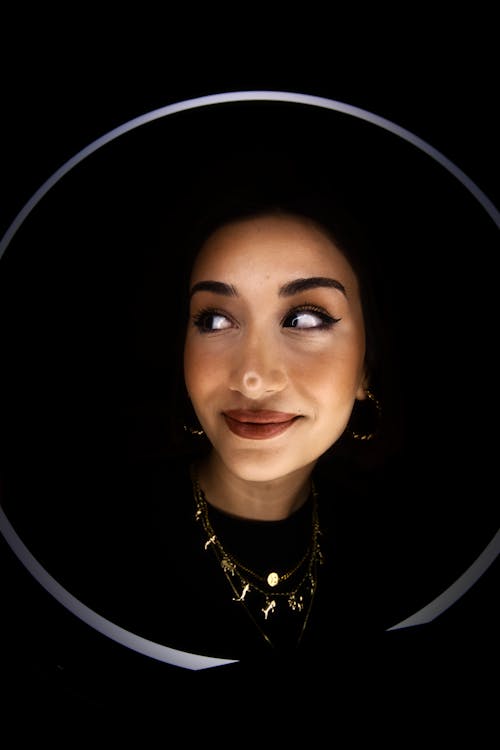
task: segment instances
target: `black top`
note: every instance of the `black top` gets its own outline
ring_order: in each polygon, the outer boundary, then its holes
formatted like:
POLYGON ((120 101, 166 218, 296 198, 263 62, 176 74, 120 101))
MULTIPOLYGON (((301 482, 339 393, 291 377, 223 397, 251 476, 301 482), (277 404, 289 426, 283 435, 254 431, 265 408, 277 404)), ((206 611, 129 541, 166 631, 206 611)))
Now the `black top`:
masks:
MULTIPOLYGON (((447 675, 452 669, 480 668, 477 649, 493 634, 491 579, 489 572, 464 598, 427 626, 391 631, 387 629, 410 616, 444 591, 477 557, 491 537, 489 531, 453 528, 451 514, 438 514, 434 498, 412 493, 412 476, 393 467, 356 478, 347 471, 327 471, 319 466, 313 475, 317 491, 322 563, 318 568, 317 587, 307 625, 299 645, 297 637, 304 619, 282 601, 266 620, 258 619, 265 604, 257 596, 244 598, 274 644, 270 646, 235 595, 195 516, 196 508, 189 471, 190 461, 160 459, 126 467, 116 466, 88 482, 72 473, 72 485, 61 474, 60 491, 29 492, 15 504, 5 495, 4 509, 31 552, 57 581, 88 607, 113 623, 143 638, 189 653, 236 660, 236 664, 195 673, 203 680, 243 671, 266 681, 270 692, 278 669, 292 685, 303 675, 312 688, 316 674, 331 677, 339 685, 378 680, 390 673, 393 686, 406 676, 412 682, 417 669, 427 685, 429 674, 447 675)), ((19 653, 40 671, 72 680, 76 693, 102 691, 105 700, 119 693, 121 700, 144 693, 146 702, 165 699, 165 691, 184 682, 192 689, 191 670, 150 659, 101 636, 53 601, 29 575, 22 572, 12 579, 14 607, 7 606, 4 626, 12 621, 12 634, 3 642, 22 644, 11 652, 21 685, 26 681, 19 669, 19 653)), ((236 519, 209 506, 209 519, 226 549, 248 567, 265 575, 271 567, 281 573, 300 560, 311 538, 311 498, 295 513, 284 521, 266 522, 236 519)), ((37 474, 30 479, 33 491, 41 484, 37 474)))
MULTIPOLYGON (((428 573, 415 564, 414 552, 419 542, 417 532, 400 525, 395 537, 394 507, 388 487, 375 476, 359 486, 320 472, 315 473, 322 561, 317 570, 317 587, 302 638, 298 641, 306 612, 293 611, 283 600, 265 619, 265 597, 251 590, 242 604, 237 598, 210 544, 195 514, 196 508, 189 471, 190 461, 162 460, 139 467, 111 480, 107 492, 97 486, 85 505, 73 507, 72 522, 45 549, 48 570, 78 598, 107 619, 149 640, 192 653, 244 661, 295 653, 308 658, 324 654, 345 655, 345 648, 366 645, 430 600, 440 581, 428 587, 428 573), (262 636, 264 629, 273 646, 262 636), (257 625, 248 614, 250 608, 257 625)), ((311 497, 296 513, 283 521, 256 521, 234 518, 209 505, 209 520, 226 550, 250 569, 266 575, 270 570, 286 571, 302 558, 310 542, 312 503, 311 497)))

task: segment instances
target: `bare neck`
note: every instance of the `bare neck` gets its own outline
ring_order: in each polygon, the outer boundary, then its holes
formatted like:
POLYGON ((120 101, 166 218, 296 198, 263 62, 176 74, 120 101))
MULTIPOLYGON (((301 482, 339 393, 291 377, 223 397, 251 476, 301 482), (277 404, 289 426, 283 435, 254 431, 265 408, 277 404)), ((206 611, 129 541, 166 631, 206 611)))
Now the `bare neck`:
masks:
POLYGON ((314 465, 309 465, 284 476, 267 481, 254 481, 241 478, 229 470, 220 459, 214 451, 196 466, 196 476, 208 502, 220 510, 237 517, 255 520, 281 520, 289 516, 304 504, 309 495, 311 487, 311 475, 314 465))

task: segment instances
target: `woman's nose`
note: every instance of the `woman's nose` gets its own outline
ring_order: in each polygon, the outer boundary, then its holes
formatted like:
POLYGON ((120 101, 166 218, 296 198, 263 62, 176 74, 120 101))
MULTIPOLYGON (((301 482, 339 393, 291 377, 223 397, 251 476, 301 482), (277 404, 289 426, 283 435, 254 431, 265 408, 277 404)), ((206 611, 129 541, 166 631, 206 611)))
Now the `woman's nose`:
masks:
POLYGON ((230 380, 230 389, 241 393, 248 398, 257 399, 269 394, 283 390, 287 383, 286 369, 275 343, 267 340, 265 335, 245 343, 241 346, 240 350, 234 353, 234 365, 230 380))

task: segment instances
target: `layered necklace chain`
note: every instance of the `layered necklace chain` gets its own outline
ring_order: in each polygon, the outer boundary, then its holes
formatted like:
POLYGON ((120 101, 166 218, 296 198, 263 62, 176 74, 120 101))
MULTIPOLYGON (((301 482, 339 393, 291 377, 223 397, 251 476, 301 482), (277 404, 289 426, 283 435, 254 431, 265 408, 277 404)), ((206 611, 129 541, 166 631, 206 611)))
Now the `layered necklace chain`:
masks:
POLYGON ((276 569, 269 569, 263 573, 255 571, 240 561, 224 547, 209 518, 209 507, 203 492, 199 485, 193 467, 191 473, 195 503, 195 520, 201 524, 205 535, 204 550, 213 552, 233 592, 233 600, 244 607, 263 637, 271 647, 275 645, 265 631, 268 620, 275 617, 281 606, 303 619, 297 642, 300 642, 307 624, 317 586, 317 569, 322 560, 319 538, 321 533, 319 524, 317 504, 317 493, 313 482, 311 487, 312 501, 311 538, 305 554, 290 569, 280 572, 276 569))

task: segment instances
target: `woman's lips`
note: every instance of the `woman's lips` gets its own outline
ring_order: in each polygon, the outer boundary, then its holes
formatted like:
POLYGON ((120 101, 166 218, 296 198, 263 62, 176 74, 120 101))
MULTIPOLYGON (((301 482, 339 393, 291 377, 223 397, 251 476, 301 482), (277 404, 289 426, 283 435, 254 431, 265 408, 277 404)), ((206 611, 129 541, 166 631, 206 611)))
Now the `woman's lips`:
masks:
POLYGON ((222 413, 230 430, 238 436, 250 439, 266 439, 279 435, 288 429, 299 417, 299 415, 273 411, 262 410, 258 411, 240 410, 233 410, 222 413))

